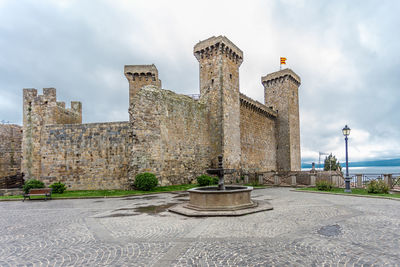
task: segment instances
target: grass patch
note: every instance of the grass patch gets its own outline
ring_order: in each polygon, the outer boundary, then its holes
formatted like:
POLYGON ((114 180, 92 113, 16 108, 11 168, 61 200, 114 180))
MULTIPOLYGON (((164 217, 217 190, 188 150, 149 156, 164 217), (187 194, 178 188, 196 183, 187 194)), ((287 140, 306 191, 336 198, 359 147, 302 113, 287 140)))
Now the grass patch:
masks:
POLYGON ((358 188, 352 188, 351 191, 353 192, 349 193, 344 192, 344 188, 332 188, 332 190, 330 191, 321 191, 314 187, 309 187, 307 188, 300 188, 295 190, 302 191, 308 191, 323 192, 335 194, 339 193, 342 194, 351 194, 362 195, 375 196, 379 196, 395 198, 400 198, 400 194, 380 194, 368 193, 366 189, 358 188))
MULTIPOLYGON (((120 197, 132 195, 150 194, 154 193, 163 192, 182 191, 190 189, 199 186, 196 184, 182 184, 184 185, 179 185, 165 186, 157 187, 150 191, 130 190, 73 190, 75 191, 68 190, 61 194, 55 194, 57 193, 52 194, 52 198, 74 198, 97 197, 120 197)), ((0 196, 0 199, 23 199, 22 195, 17 196, 0 196)), ((45 198, 40 196, 41 197, 32 197, 35 198, 45 198)))
POLYGON ((262 185, 257 185, 249 183, 248 184, 244 184, 244 186, 250 186, 254 188, 268 188, 268 186, 262 185))
POLYGON ((0 196, 0 199, 20 199, 24 198, 20 195, 16 195, 18 196, 0 196))

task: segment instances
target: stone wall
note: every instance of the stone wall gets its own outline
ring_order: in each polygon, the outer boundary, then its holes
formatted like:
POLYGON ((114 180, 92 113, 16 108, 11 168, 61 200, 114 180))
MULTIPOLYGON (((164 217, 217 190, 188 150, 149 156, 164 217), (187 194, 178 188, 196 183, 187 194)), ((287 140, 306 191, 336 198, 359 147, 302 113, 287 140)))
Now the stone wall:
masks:
POLYGON ((277 170, 276 161, 276 147, 275 124, 276 112, 267 108, 262 104, 249 98, 241 93, 240 100, 240 124, 241 146, 241 167, 244 171, 255 172, 260 172, 273 171, 277 170))
POLYGON ((151 172, 156 174, 162 185, 189 183, 199 175, 204 173, 204 170, 210 167, 210 133, 207 125, 208 119, 208 112, 205 104, 184 95, 180 95, 170 91, 159 89, 153 86, 146 86, 139 91, 136 96, 134 106, 130 108, 133 110, 133 125, 134 143, 132 147, 131 162, 131 172, 129 175, 132 179, 137 173, 144 172, 151 172))
POLYGON ((21 160, 22 152, 21 154, 22 132, 22 127, 18 125, 10 124, 0 124, 0 178, 12 176, 19 174, 21 170, 21 160))
POLYGON ((128 165, 132 141, 129 122, 114 122, 110 123, 101 123, 58 125, 48 125, 44 126, 42 134, 42 144, 40 153, 41 157, 41 175, 40 179, 48 185, 54 182, 59 181, 66 184, 71 189, 116 189, 127 188, 128 176, 128 165))

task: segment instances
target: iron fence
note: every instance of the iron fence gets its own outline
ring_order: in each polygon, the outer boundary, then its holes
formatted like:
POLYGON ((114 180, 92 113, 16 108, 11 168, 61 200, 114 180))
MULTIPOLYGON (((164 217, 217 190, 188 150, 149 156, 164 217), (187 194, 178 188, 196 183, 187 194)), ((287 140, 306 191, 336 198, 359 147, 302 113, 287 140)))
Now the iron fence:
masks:
POLYGON ((391 181, 391 188, 400 188, 400 173, 385 174, 375 173, 367 173, 363 174, 356 174, 350 175, 351 180, 350 183, 351 187, 355 188, 356 187, 366 187, 368 183, 375 180, 377 181, 381 180, 384 181, 385 179, 385 175, 391 175, 387 178, 392 180, 391 181))

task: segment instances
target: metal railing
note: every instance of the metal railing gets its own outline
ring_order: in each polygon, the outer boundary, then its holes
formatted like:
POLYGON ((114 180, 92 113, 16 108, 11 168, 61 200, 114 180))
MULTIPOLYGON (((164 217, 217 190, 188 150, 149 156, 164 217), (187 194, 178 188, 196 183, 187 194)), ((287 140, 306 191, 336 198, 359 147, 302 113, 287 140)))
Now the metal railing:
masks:
POLYGON ((351 179, 350 183, 351 187, 355 188, 356 187, 366 187, 368 183, 375 180, 379 181, 379 180, 383 181, 388 182, 391 188, 400 188, 400 173, 385 174, 375 173, 367 173, 363 174, 357 174, 351 175, 351 179), (388 180, 391 179, 391 181, 388 180))

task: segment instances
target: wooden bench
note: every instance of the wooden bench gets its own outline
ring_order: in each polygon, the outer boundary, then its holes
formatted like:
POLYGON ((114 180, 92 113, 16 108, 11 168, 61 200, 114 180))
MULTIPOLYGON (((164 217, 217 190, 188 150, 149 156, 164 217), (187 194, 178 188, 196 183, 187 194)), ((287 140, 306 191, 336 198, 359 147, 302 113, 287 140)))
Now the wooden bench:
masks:
POLYGON ((32 199, 29 197, 34 196, 42 196, 46 197, 43 199, 47 200, 47 198, 49 198, 51 199, 52 188, 41 188, 39 189, 30 189, 28 194, 23 194, 24 199, 23 200, 24 202, 26 198, 32 199))

